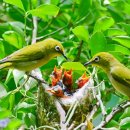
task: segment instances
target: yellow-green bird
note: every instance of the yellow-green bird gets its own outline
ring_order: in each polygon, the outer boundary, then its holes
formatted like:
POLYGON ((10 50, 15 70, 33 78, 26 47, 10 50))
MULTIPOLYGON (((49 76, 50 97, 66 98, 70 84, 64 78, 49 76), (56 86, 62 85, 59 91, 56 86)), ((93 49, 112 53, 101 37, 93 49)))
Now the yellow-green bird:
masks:
POLYGON ((93 64, 91 65, 96 66, 102 68, 106 73, 110 81, 115 89, 121 93, 128 96, 130 99, 130 70, 117 60, 114 56, 109 53, 105 52, 101 52, 99 53, 94 56, 93 57, 90 61, 84 64, 86 66, 90 64, 93 64))
POLYGON ((46 64, 48 61, 57 56, 63 55, 66 59, 68 59, 67 58, 64 53, 64 49, 61 43, 55 39, 49 38, 48 39, 41 41, 31 45, 25 47, 19 50, 4 58, 0 60, 0 69, 7 68, 12 68, 20 70, 27 72, 28 72, 34 69, 46 64))

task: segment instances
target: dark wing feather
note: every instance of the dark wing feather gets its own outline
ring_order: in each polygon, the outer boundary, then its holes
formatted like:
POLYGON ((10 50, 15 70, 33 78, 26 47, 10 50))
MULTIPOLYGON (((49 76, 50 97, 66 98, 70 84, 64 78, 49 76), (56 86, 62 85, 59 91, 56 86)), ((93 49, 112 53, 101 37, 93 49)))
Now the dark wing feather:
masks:
POLYGON ((111 71, 111 74, 113 78, 114 79, 120 83, 126 86, 130 87, 130 70, 124 66, 120 66, 122 67, 116 67, 112 70, 114 71, 111 71))

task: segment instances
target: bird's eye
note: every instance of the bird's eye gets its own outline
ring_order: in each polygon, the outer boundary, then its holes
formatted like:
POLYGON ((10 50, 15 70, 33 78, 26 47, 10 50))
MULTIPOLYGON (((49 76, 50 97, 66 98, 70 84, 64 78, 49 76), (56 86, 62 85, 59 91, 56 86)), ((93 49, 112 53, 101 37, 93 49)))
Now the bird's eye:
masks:
POLYGON ((60 51, 60 47, 59 46, 55 46, 55 50, 58 51, 60 51))
POLYGON ((101 59, 99 57, 95 57, 94 61, 97 62, 101 59))

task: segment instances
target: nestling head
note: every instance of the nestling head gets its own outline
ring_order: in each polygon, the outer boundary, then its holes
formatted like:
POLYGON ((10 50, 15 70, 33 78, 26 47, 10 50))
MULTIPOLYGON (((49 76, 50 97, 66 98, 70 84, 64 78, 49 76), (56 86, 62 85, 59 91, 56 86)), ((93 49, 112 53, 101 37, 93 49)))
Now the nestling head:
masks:
POLYGON ((67 59, 66 55, 64 53, 64 49, 61 43, 60 41, 59 43, 59 41, 52 38, 49 38, 43 41, 47 42, 46 43, 48 49, 49 49, 51 53, 57 55, 55 56, 62 55, 63 55, 65 59, 67 59))
POLYGON ((114 57, 114 56, 109 53, 105 52, 99 52, 101 53, 97 53, 97 54, 93 56, 91 60, 84 64, 86 66, 90 64, 94 65, 92 66, 97 66, 105 70, 108 70, 111 66, 113 63, 113 62, 117 61, 114 57))

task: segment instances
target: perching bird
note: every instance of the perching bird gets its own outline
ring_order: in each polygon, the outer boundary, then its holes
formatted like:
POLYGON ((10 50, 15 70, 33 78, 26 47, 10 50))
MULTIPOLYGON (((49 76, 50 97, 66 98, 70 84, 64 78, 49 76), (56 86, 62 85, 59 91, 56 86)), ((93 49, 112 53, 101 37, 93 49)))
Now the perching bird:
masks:
POLYGON ((62 55, 67 59, 67 58, 64 53, 64 49, 61 43, 55 39, 49 38, 48 39, 41 41, 31 45, 25 47, 15 52, 1 60, 0 61, 0 69, 7 68, 13 68, 27 72, 28 72, 34 69, 46 64, 48 61, 57 56, 62 55))
POLYGON ((86 66, 90 64, 91 64, 98 67, 102 68, 106 73, 114 88, 121 93, 128 96, 130 99, 130 70, 122 64, 112 55, 106 52, 101 52, 97 54, 90 60, 90 61, 84 64, 86 66))

